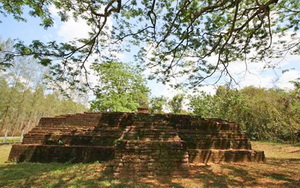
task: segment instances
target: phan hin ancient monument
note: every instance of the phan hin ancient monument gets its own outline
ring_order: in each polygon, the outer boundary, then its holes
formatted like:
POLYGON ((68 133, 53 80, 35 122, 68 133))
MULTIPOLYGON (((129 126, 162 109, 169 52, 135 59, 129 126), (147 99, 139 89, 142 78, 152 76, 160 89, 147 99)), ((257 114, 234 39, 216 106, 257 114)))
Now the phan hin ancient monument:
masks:
POLYGON ((195 116, 167 114, 149 114, 145 109, 137 113, 125 113, 117 112, 95 113, 87 113, 61 116, 49 118, 42 118, 37 126, 25 135, 22 143, 13 145, 9 157, 9 161, 23 162, 23 161, 34 162, 77 162, 114 161, 114 176, 126 176, 139 175, 143 176, 164 175, 187 175, 189 171, 189 164, 194 163, 248 162, 259 162, 265 160, 264 152, 252 150, 250 140, 242 133, 241 133, 237 124, 217 119, 205 119, 195 116))

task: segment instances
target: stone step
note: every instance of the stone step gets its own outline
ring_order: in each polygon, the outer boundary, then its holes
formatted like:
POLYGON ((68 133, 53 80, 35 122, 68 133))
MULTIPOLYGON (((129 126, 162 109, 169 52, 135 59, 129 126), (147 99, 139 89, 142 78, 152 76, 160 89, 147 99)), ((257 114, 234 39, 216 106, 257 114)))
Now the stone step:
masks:
POLYGON ((76 116, 68 115, 70 116, 51 117, 47 117, 41 118, 39 122, 39 126, 56 126, 63 125, 76 126, 81 125, 90 126, 94 126, 98 125, 101 115, 95 116, 76 116))
POLYGON ((87 163, 98 161, 108 161, 114 159, 114 147, 92 146, 81 145, 75 146, 48 145, 21 144, 14 144, 11 150, 8 161, 21 162, 43 162, 47 163, 52 162, 63 162, 61 163, 69 162, 76 163, 80 162, 87 163))
POLYGON ((151 138, 153 139, 158 138, 156 139, 161 138, 172 138, 177 136, 178 138, 178 134, 176 132, 174 133, 175 132, 170 132, 162 134, 149 133, 145 132, 135 133, 131 132, 127 134, 124 134, 124 138, 132 138, 130 137, 138 138, 136 137, 141 138, 151 138))
POLYGON ((122 133, 122 131, 118 130, 120 131, 113 130, 115 131, 61 131, 57 130, 53 131, 42 130, 40 131, 31 131, 26 134, 27 135, 66 135, 81 136, 111 136, 109 135, 116 136, 120 136, 122 133))
POLYGON ((100 118, 99 124, 109 126, 125 127, 129 125, 132 125, 133 119, 133 114, 135 113, 131 113, 113 112, 104 112, 106 113, 102 113, 101 120, 100 118))
POLYGON ((206 133, 209 134, 226 134, 230 133, 233 134, 244 134, 244 133, 240 131, 236 131, 220 130, 205 130, 205 131, 197 129, 180 129, 178 130, 180 133, 184 133, 189 134, 187 133, 202 134, 206 133))
POLYGON ((196 142, 200 140, 204 140, 219 139, 228 140, 232 139, 230 140, 248 139, 247 137, 241 136, 201 136, 203 137, 199 136, 192 136, 194 135, 184 136, 179 134, 180 137, 184 140, 188 142, 196 142))
POLYGON ((115 156, 114 174, 116 177, 121 176, 146 176, 175 175, 179 175, 188 174, 189 167, 189 163, 187 151, 183 149, 182 141, 164 142, 154 141, 156 142, 147 142, 147 143, 136 141, 123 141, 121 140, 117 142, 115 156))
POLYGON ((58 128, 60 127, 55 128, 51 127, 52 128, 46 128, 36 127, 27 133, 34 133, 38 134, 51 133, 66 133, 81 134, 85 134, 102 133, 119 133, 123 131, 119 129, 107 129, 103 128, 99 129, 91 128, 81 128, 75 129, 77 128, 70 128, 66 127, 58 128))
POLYGON ((81 132, 87 129, 81 129, 83 130, 77 129, 71 128, 73 129, 67 128, 53 128, 53 127, 49 129, 34 128, 30 131, 27 133, 38 133, 36 134, 41 133, 39 134, 48 133, 53 133, 58 132, 56 133, 62 132, 66 133, 74 131, 79 132, 81 132))
POLYGON ((189 125, 176 124, 175 123, 174 128, 190 130, 194 130, 211 131, 222 131, 220 130, 229 131, 236 131, 236 132, 240 131, 239 127, 238 126, 224 125, 220 125, 222 124, 216 125, 212 124, 212 125, 207 124, 189 125))
POLYGON ((22 143, 27 144, 31 144, 29 143, 36 144, 57 145, 91 145, 96 146, 94 145, 104 146, 102 145, 112 146, 114 145, 114 141, 118 139, 119 138, 121 133, 117 134, 113 134, 115 135, 109 134, 89 135, 81 135, 63 134, 49 135, 31 134, 27 134, 25 135, 22 143))
POLYGON ((22 144, 43 144, 45 140, 45 135, 37 135, 33 136, 29 134, 25 134, 23 139, 22 144))
POLYGON ((228 150, 202 149, 204 150, 198 149, 188 149, 189 157, 189 162, 192 163, 212 163, 233 162, 264 162, 265 160, 264 152, 262 151, 246 150, 239 149, 241 150, 234 149, 236 150, 228 150))
POLYGON ((240 133, 224 132, 207 132, 207 133, 200 131, 202 132, 182 132, 180 130, 178 134, 181 135, 179 136, 185 139, 193 138, 197 138, 201 139, 206 138, 206 139, 213 138, 247 138, 247 137, 244 133, 240 133))
POLYGON ((185 143, 188 148, 193 149, 250 149, 251 151, 251 144, 249 140, 247 139, 228 139, 218 138, 214 138, 212 139, 200 139, 186 140, 185 143))

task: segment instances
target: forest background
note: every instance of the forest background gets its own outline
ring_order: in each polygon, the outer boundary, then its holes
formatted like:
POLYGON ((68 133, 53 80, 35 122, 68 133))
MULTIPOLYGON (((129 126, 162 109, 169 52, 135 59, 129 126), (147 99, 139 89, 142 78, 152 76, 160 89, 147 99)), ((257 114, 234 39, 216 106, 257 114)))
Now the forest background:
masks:
POLYGON ((13 136, 21 135, 22 131, 27 132, 37 125, 40 118, 45 117, 88 111, 101 112, 111 111, 136 112, 138 107, 142 106, 148 107, 151 113, 168 113, 198 115, 204 118, 218 118, 239 123, 251 140, 266 140, 280 142, 297 142, 297 132, 300 128, 300 85, 299 81, 292 81, 295 89, 287 90, 276 88, 257 88, 253 86, 244 87, 243 89, 234 89, 227 85, 218 86, 215 94, 209 94, 204 91, 200 91, 190 94, 182 89, 177 89, 179 93, 171 97, 151 95, 150 89, 147 85, 147 80, 142 76, 142 72, 133 66, 123 63, 109 62, 98 65, 94 65, 93 69, 98 73, 97 78, 99 83, 94 92, 96 98, 90 99, 86 96, 79 96, 75 94, 72 96, 67 96, 59 90, 54 90, 48 83, 43 81, 47 71, 43 66, 37 67, 36 63, 32 59, 24 58, 19 58, 12 67, 1 74, 0 79, 0 127, 2 136, 7 131, 13 136))
POLYGON ((19 135, 23 130, 27 131, 37 124, 40 117, 87 111, 136 111, 137 106, 148 106, 153 114, 168 112, 199 115, 206 118, 220 118, 240 123, 250 138, 259 140, 294 141, 296 133, 299 129, 299 18, 299 1, 254 1, 175 1, 129 1, 125 3, 116 0, 106 1, 63 1, 47 0, 45 4, 40 4, 36 1, 0 1, 0 7, 1 33, 4 39, 0 41, 0 90, 0 126, 2 134, 7 131, 12 135, 19 135), (83 73, 94 73, 89 75, 93 82, 91 91, 89 83, 82 82, 83 73), (146 63, 138 67, 138 62, 146 63), (146 16, 144 9, 149 11, 146 16), (155 85, 158 80, 161 84, 155 85), (178 12, 173 11, 179 7, 178 12), (40 25, 49 30, 44 30, 40 25), (146 67, 157 67, 152 69, 146 67))

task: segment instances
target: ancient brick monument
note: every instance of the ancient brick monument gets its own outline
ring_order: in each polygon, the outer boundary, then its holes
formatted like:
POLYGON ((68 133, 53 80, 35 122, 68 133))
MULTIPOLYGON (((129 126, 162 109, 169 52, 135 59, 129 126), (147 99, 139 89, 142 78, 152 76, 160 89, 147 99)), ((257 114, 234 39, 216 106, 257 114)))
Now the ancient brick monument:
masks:
POLYGON ((118 112, 96 113, 87 113, 61 116, 50 118, 41 118, 39 125, 25 135, 22 143, 13 145, 9 157, 9 161, 23 162, 24 161, 37 162, 83 162, 106 161, 113 161, 115 176, 140 175, 144 176, 163 175, 188 175, 190 163, 250 162, 259 162, 265 160, 264 152, 252 150, 250 142, 243 132, 241 133, 237 124, 217 119, 205 119, 195 116, 167 114, 149 114, 145 111, 138 113, 124 113, 118 112))

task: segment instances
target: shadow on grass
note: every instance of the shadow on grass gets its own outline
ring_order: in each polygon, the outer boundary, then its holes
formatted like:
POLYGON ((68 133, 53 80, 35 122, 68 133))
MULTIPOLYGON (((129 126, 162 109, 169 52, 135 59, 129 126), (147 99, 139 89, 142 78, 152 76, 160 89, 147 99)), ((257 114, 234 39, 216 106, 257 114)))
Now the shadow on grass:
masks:
POLYGON ((295 158, 288 158, 284 159, 276 158, 268 158, 266 163, 270 165, 277 166, 290 165, 292 163, 298 163, 300 166, 300 157, 299 159, 295 158))
POLYGON ((210 166, 206 166, 204 167, 197 167, 194 169, 193 170, 193 178, 198 180, 202 182, 204 188, 205 187, 219 187, 226 188, 232 186, 238 186, 240 185, 238 181, 232 180, 228 175, 228 174, 212 172, 214 171, 210 169, 210 166))
POLYGON ((147 185, 142 183, 138 181, 126 180, 120 180, 112 178, 112 172, 108 171, 103 171, 105 164, 98 163, 88 164, 76 164, 50 163, 46 164, 42 163, 20 163, 16 164, 8 164, 0 166, 0 187, 117 187, 148 187, 147 185))
POLYGON ((198 175, 197 178, 201 179, 203 182, 204 187, 224 187, 224 188, 228 187, 229 181, 228 177, 225 175, 219 175, 215 174, 210 171, 206 169, 203 170, 205 170, 205 174, 198 175))
POLYGON ((250 187, 254 186, 263 187, 300 187, 300 177, 299 171, 300 159, 268 159, 268 163, 259 163, 229 164, 225 164, 218 166, 221 169, 217 170, 212 170, 213 168, 209 166, 198 167, 194 169, 193 178, 197 179, 203 183, 203 187, 243 187, 245 186, 250 187))
POLYGON ((0 187, 116 187, 173 187, 177 188, 186 187, 195 187, 199 182, 199 187, 238 187, 249 186, 274 187, 278 186, 287 187, 294 187, 300 185, 300 179, 298 170, 300 163, 300 159, 268 159, 267 163, 255 164, 250 163, 246 164, 228 164, 209 166, 197 166, 191 167, 191 175, 186 178, 158 177, 150 178, 143 178, 133 177, 125 179, 117 179, 113 177, 113 173, 112 166, 106 163, 80 164, 73 164, 51 163, 46 164, 38 163, 25 163, 0 165, 0 187), (266 178, 266 182, 262 181, 266 178))
POLYGON ((111 186, 108 187, 118 188, 122 188, 126 187, 133 188, 140 187, 138 188, 155 187, 167 187, 178 188, 182 188, 185 187, 179 184, 180 183, 175 183, 172 181, 174 178, 170 176, 154 177, 146 177, 130 176, 116 179, 113 175, 113 167, 111 166, 106 166, 105 170, 101 173, 101 177, 100 178, 102 182, 106 182, 106 183, 111 186))
POLYGON ((229 177, 225 175, 219 175, 215 173, 207 167, 197 167, 197 173, 194 168, 194 174, 188 177, 177 177, 177 178, 165 176, 161 177, 142 178, 134 177, 127 177, 122 179, 118 179, 118 184, 112 174, 112 168, 108 169, 108 168, 103 172, 101 176, 101 180, 109 183, 111 187, 170 187, 174 188, 193 187, 220 187, 225 188, 229 185, 240 185, 237 183, 232 183, 229 177), (196 183, 192 181, 196 181, 199 180, 201 185, 194 184, 196 183), (189 180, 186 183, 185 180, 189 180))
POLYGON ((0 168, 0 187, 5 187, 5 186, 9 187, 11 186, 18 187, 16 186, 30 187, 33 182, 39 178, 42 174, 47 173, 53 171, 62 171, 71 166, 69 165, 71 164, 63 164, 53 163, 49 164, 33 163, 25 163, 15 164, 11 164, 1 165, 0 168))
POLYGON ((296 180, 287 177, 286 175, 277 173, 265 173, 264 175, 272 178, 276 180, 278 180, 290 182, 294 182, 296 180))

